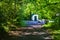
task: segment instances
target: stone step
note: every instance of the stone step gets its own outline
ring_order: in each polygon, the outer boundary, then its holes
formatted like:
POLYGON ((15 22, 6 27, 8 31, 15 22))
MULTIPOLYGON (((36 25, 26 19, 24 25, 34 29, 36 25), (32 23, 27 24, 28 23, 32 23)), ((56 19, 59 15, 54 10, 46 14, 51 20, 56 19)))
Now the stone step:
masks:
POLYGON ((44 26, 40 25, 30 25, 34 28, 42 28, 44 26))
POLYGON ((50 36, 46 36, 48 37, 43 37, 43 39, 48 40, 52 40, 54 39, 50 36))
POLYGON ((28 27, 26 28, 17 28, 16 31, 28 32, 36 32, 34 31, 39 32, 44 32, 46 30, 44 29, 36 28, 28 27))
POLYGON ((40 32, 37 34, 42 35, 46 34, 45 35, 48 33, 44 32, 40 32))
POLYGON ((27 35, 20 37, 25 39, 23 40, 53 40, 53 38, 49 36, 45 37, 38 35, 27 35))
POLYGON ((42 40, 52 40, 52 38, 50 34, 48 33, 50 32, 45 32, 47 31, 43 28, 39 28, 27 27, 23 27, 21 28, 17 28, 17 30, 15 31, 11 31, 9 32, 11 36, 12 34, 14 37, 14 35, 19 37, 20 39, 20 37, 23 38, 28 39, 28 40, 32 38, 32 39, 36 40, 35 39, 40 40, 44 39, 42 40))
POLYGON ((45 32, 23 32, 22 35, 40 35, 45 36, 49 36, 49 34, 45 32))

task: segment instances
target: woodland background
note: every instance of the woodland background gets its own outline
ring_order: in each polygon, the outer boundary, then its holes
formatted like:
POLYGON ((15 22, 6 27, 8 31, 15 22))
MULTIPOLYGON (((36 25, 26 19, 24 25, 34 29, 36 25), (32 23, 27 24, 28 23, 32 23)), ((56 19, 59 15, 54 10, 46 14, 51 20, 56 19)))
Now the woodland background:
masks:
POLYGON ((60 22, 59 24, 60 20, 60 0, 0 0, 0 33, 1 37, 3 34, 3 36, 7 34, 4 33, 8 33, 8 31, 12 29, 13 26, 15 28, 20 27, 24 25, 22 20, 32 20, 30 18, 31 14, 38 14, 39 15, 39 19, 44 19, 52 20, 56 21, 53 23, 49 23, 49 22, 43 26, 45 26, 45 28, 53 30, 50 32, 54 35, 51 35, 55 37, 55 40, 60 40, 60 22), (55 36, 55 34, 56 34, 56 35, 55 36))

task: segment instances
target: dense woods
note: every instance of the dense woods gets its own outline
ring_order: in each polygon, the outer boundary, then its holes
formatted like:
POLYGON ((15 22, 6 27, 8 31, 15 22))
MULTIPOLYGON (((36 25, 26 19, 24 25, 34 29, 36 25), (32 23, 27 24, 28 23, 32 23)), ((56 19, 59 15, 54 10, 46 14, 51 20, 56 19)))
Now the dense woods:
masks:
MULTIPOLYGON (((51 32, 56 31, 56 33, 60 32, 60 23, 59 22, 60 22, 60 0, 0 0, 0 34, 2 36, 2 35, 4 32, 8 32, 11 29, 11 27, 15 27, 16 28, 16 27, 20 27, 21 25, 25 25, 23 24, 23 20, 30 20, 30 16, 31 16, 31 14, 38 14, 39 15, 39 19, 48 19, 48 20, 53 20, 54 21, 54 23, 49 23, 49 22, 47 24, 44 25, 48 28, 50 28, 54 31, 51 32), (3 32, 3 31, 5 31, 3 32)), ((55 36, 56 40, 60 40, 59 38, 60 36, 57 35, 55 35, 56 37, 55 36)), ((60 33, 59 34, 60 34, 60 33)), ((54 35, 54 34, 53 34, 54 35)))

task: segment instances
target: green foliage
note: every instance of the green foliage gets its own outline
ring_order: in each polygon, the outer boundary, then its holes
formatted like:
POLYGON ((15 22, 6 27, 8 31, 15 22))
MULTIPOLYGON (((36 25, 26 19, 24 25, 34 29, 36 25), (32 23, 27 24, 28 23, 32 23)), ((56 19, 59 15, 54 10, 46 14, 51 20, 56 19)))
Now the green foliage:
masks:
POLYGON ((20 21, 20 25, 21 27, 25 27, 26 25, 27 24, 23 21, 20 21))

